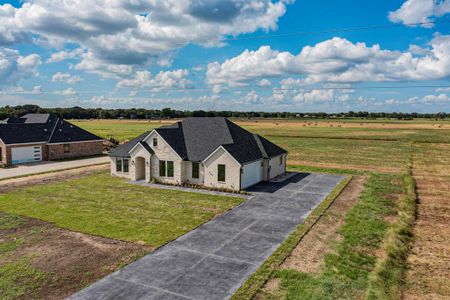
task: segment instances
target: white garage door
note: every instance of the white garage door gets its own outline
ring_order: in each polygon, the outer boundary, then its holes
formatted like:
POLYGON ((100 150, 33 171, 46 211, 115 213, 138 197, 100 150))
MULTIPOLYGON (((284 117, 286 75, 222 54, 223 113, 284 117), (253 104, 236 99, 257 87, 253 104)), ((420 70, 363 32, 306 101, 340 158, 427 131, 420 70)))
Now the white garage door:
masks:
POLYGON ((12 164, 16 164, 23 163, 41 161, 42 159, 42 147, 40 146, 31 146, 27 147, 22 147, 12 148, 11 150, 12 160, 12 164))
POLYGON ((243 171, 241 179, 241 188, 244 189, 257 183, 261 181, 262 179, 261 161, 255 161, 257 162, 250 163, 243 166, 243 171))

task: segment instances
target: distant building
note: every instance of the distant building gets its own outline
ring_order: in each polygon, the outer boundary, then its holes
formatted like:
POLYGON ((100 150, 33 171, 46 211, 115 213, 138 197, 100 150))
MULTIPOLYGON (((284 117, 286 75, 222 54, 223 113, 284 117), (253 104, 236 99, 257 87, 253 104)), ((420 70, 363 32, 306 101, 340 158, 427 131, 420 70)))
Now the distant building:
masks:
POLYGON ((28 114, 19 118, 15 117, 10 117, 0 122, 0 163, 9 165, 47 160, 56 160, 68 158, 91 156, 101 154, 103 150, 103 140, 99 137, 68 122, 60 118, 53 114, 28 114))

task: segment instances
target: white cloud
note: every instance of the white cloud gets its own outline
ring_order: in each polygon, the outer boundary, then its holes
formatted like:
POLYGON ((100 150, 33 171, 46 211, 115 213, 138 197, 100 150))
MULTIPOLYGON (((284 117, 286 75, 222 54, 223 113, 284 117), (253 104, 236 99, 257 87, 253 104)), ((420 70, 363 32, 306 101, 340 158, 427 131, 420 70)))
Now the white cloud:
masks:
POLYGON ((58 95, 67 96, 74 96, 78 94, 73 88, 68 88, 68 89, 56 91, 54 93, 58 95))
POLYGON ((438 88, 437 87, 436 92, 450 92, 450 87, 445 87, 447 88, 438 88))
POLYGON ((289 52, 282 52, 272 49, 268 46, 263 46, 255 51, 246 50, 239 55, 221 63, 215 62, 208 64, 207 77, 207 84, 228 84, 232 86, 245 86, 254 80, 259 80, 264 77, 271 77, 294 74, 301 75, 303 79, 296 79, 297 83, 310 84, 323 82, 340 83, 347 83, 367 81, 390 81, 443 79, 450 76, 450 36, 436 35, 429 44, 430 49, 427 55, 416 56, 410 52, 405 52, 386 50, 381 49, 379 45, 368 46, 364 43, 354 43, 342 38, 335 38, 319 43, 314 46, 305 46, 298 55, 294 55, 289 52))
POLYGON ((52 77, 52 81, 55 82, 63 82, 69 84, 75 84, 83 80, 80 76, 72 76, 72 75, 68 73, 56 72, 52 77))
MULTIPOLYGON (((223 38, 262 30, 267 31, 276 29, 279 18, 285 14, 287 4, 293 1, 257 0, 248 1, 224 0, 199 1, 159 0, 150 1, 138 0, 121 1, 117 0, 108 1, 98 0, 87 1, 83 0, 66 1, 62 0, 33 0, 22 4, 21 8, 15 8, 8 4, 0 5, 0 44, 9 44, 22 41, 32 36, 34 41, 43 44, 55 45, 75 43, 92 54, 82 59, 90 61, 82 63, 79 67, 95 73, 94 68, 101 68, 96 74, 103 75, 110 71, 116 76, 116 70, 109 70, 105 65, 147 65, 158 56, 191 43, 207 46, 223 46, 223 38)), ((75 53, 65 51, 50 58, 48 62, 54 62, 79 55, 81 50, 75 53)), ((170 65, 170 59, 155 60, 157 64, 170 65)))
MULTIPOLYGON (((443 16, 450 12, 450 0, 406 0, 398 10, 389 13, 388 17, 391 22, 398 23, 408 24, 432 22, 435 18, 443 16)), ((429 23, 431 24, 423 24, 420 26, 427 28, 431 28, 435 24, 429 23)), ((415 26, 414 24, 409 26, 415 26)))
POLYGON ((263 98, 254 90, 253 90, 243 97, 243 103, 249 105, 261 104, 263 102, 263 98))
POLYGON ((69 51, 61 51, 54 53, 51 54, 50 58, 45 62, 50 63, 60 62, 66 60, 80 57, 80 55, 84 52, 83 49, 79 48, 69 51))
POLYGON ((36 86, 34 86, 31 91, 32 94, 41 94, 42 92, 42 86, 40 85, 36 86))
POLYGON ((213 94, 220 94, 222 91, 222 86, 220 85, 214 85, 212 89, 213 94))
POLYGON ((315 89, 313 90, 299 93, 298 95, 294 97, 294 100, 303 103, 313 103, 322 102, 333 101, 334 99, 334 91, 332 90, 315 89))
POLYGON ((435 95, 427 95, 423 97, 422 98, 422 102, 427 103, 450 103, 450 97, 448 94, 442 93, 441 94, 435 95))
POLYGON ((271 86, 271 82, 268 80, 264 78, 265 79, 262 79, 258 82, 258 86, 265 87, 271 86))
POLYGON ((82 61, 75 65, 75 70, 82 70, 91 73, 99 75, 106 78, 110 78, 119 79, 132 74, 134 68, 130 65, 124 64, 110 64, 103 62, 105 61, 100 60, 95 56, 93 52, 90 51, 81 55, 82 61))
POLYGON ((17 84, 20 80, 31 77, 39 75, 38 69, 41 62, 40 56, 36 54, 32 54, 27 56, 21 56, 19 51, 11 49, 5 48, 0 48, 0 86, 5 85, 13 85, 17 84))
POLYGON ((171 71, 160 71, 157 75, 153 77, 149 71, 137 71, 133 78, 120 80, 117 85, 117 86, 122 88, 126 87, 139 88, 150 88, 155 91, 165 90, 175 88, 188 88, 191 82, 185 77, 189 74, 188 70, 182 69, 171 71))

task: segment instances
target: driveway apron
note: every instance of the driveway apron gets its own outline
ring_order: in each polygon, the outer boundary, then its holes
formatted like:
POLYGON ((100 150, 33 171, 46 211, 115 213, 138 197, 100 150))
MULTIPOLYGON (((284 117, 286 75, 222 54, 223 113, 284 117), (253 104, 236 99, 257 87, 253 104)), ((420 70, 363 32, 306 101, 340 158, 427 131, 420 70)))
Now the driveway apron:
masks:
POLYGON ((344 177, 336 175, 300 173, 282 182, 263 182, 249 189, 255 196, 242 204, 149 254, 70 297, 71 300, 105 299, 228 299, 248 278, 258 268, 325 198, 344 177))

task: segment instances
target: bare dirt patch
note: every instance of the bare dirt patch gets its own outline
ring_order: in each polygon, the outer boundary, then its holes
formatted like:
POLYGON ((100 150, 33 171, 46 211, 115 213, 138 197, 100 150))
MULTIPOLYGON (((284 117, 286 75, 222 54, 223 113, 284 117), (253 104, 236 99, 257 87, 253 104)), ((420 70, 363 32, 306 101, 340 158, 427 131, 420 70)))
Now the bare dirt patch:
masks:
POLYGON ((36 290, 29 291, 21 299, 62 299, 66 297, 136 259, 152 250, 151 247, 73 232, 52 226, 51 224, 34 219, 23 218, 24 222, 16 228, 7 230, 0 230, 0 240, 7 240, 13 237, 22 239, 20 246, 0 257, 0 265, 21 260, 26 258, 30 265, 45 274, 45 283, 36 290))
POLYGON ((364 187, 365 176, 358 176, 353 178, 349 184, 335 200, 330 207, 295 248, 291 254, 281 266, 282 269, 293 269, 301 272, 310 273, 318 273, 324 261, 325 254, 332 250, 332 244, 339 240, 338 230, 344 223, 345 216, 352 207, 358 202, 360 195, 364 187))
MULTIPOLYGON (((414 228, 414 241, 411 253, 408 259, 409 269, 406 275, 406 282, 403 294, 403 299, 450 299, 450 196, 450 178, 447 173, 450 168, 450 163, 448 160, 435 162, 424 162, 427 156, 417 154, 414 158, 414 168, 413 174, 417 184, 418 201, 417 218, 414 228)), ((439 156, 446 156, 449 152, 441 152, 439 156)), ((433 151, 438 151, 434 147, 433 151)))
POLYGON ((5 193, 18 188, 26 186, 42 184, 46 184, 50 182, 55 182, 62 181, 73 178, 78 178, 89 174, 93 172, 106 170, 110 168, 109 164, 103 164, 101 165, 97 165, 67 170, 51 172, 51 173, 40 174, 17 178, 4 180, 0 181, 0 193, 5 193))

